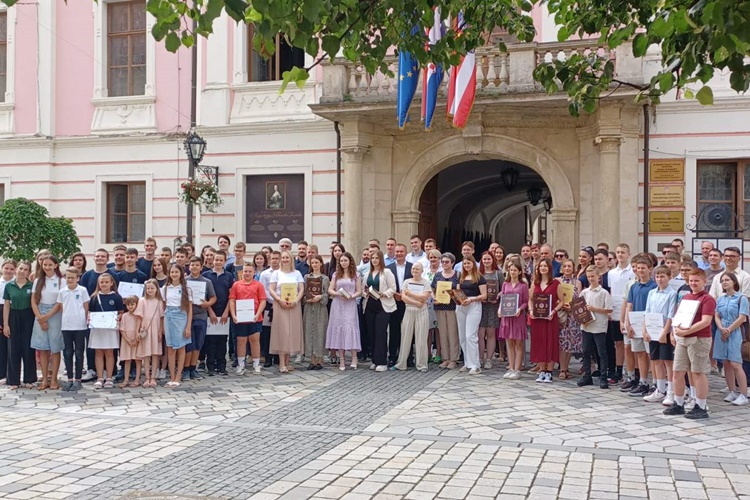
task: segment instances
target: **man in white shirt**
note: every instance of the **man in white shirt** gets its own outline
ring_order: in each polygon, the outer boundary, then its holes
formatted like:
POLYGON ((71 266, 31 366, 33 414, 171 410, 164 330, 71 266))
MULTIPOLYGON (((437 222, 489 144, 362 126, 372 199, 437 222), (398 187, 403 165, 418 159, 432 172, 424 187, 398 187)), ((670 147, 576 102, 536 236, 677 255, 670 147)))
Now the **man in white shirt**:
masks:
POLYGON ((629 348, 629 339, 623 336, 623 328, 621 315, 625 297, 626 283, 636 278, 630 263, 630 250, 628 244, 620 243, 616 248, 617 266, 608 272, 606 276, 606 281, 610 292, 613 310, 608 325, 606 344, 608 358, 609 384, 618 384, 622 378, 624 361, 628 361, 626 366, 635 368, 635 361, 632 353, 629 348))
POLYGON ((427 253, 422 250, 422 241, 418 235, 412 235, 410 239, 410 243, 412 251, 406 255, 406 259, 409 263, 414 264, 418 262, 422 263, 425 269, 429 269, 430 265, 428 260, 427 253))
POLYGON ((395 262, 396 260, 395 253, 395 249, 398 242, 393 238, 388 238, 386 241, 386 251, 384 257, 384 265, 387 266, 395 262))
MULTIPOLYGON (((740 287, 740 292, 747 297, 750 297, 750 275, 739 267, 742 256, 740 249, 736 247, 729 247, 724 250, 724 260, 726 272, 730 272, 734 274, 738 280, 740 287)), ((715 300, 722 292, 722 288, 720 282, 720 278, 723 273, 719 273, 714 278, 709 293, 715 300)))
MULTIPOLYGON (((396 292, 394 295, 397 307, 396 311, 392 312, 389 321, 389 352, 388 367, 395 366, 399 356, 399 350, 401 343, 401 327, 405 311, 405 304, 401 298, 401 293, 404 281, 412 277, 411 271, 412 263, 408 262, 406 254, 407 250, 405 244, 397 244, 395 248, 395 262, 387 266, 396 278, 396 292)), ((412 365, 411 359, 408 360, 407 367, 412 365)))
MULTIPOLYGON (((469 256, 473 256, 475 251, 474 243, 470 241, 464 241, 461 248, 462 260, 469 256)), ((463 265, 462 267, 462 262, 459 262, 454 265, 454 271, 460 274, 462 271, 463 265)), ((428 267, 424 269, 430 269, 428 267)))

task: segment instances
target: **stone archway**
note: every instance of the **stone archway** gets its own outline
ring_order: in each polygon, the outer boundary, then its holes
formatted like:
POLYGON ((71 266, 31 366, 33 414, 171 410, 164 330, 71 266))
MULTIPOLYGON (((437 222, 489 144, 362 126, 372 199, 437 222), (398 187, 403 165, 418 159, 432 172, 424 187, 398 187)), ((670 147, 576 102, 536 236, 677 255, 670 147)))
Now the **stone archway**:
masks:
POLYGON ((577 239, 576 222, 577 209, 571 183, 557 161, 543 150, 527 142, 514 138, 492 133, 478 133, 466 129, 462 135, 455 135, 433 144, 415 157, 406 170, 395 196, 392 218, 394 226, 394 233, 398 241, 407 241, 410 235, 416 232, 420 214, 418 209, 420 196, 427 183, 439 172, 451 166, 467 161, 479 159, 497 159, 511 161, 524 165, 537 172, 547 184, 553 199, 553 208, 551 212, 551 241, 557 246, 564 248, 576 248, 577 239))

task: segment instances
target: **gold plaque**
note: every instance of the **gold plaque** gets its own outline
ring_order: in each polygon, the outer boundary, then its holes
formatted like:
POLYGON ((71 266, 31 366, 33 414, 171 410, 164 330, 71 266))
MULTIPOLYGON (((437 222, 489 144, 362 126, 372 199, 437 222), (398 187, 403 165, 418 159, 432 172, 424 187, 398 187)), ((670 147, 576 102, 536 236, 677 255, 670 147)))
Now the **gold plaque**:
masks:
POLYGON ((649 168, 650 175, 649 176, 650 182, 671 181, 684 181, 685 159, 656 159, 650 161, 649 168))
POLYGON ((649 229, 650 233, 683 233, 685 229, 684 222, 684 211, 649 211, 649 229))
POLYGON ((684 207, 684 186, 680 185, 649 185, 649 205, 653 207, 684 207))

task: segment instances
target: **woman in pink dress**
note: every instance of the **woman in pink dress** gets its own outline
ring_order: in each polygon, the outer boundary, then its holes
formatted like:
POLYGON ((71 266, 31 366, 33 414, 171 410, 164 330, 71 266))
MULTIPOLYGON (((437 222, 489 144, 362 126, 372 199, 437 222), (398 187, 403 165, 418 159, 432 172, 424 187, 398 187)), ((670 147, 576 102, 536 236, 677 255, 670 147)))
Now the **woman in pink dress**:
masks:
POLYGON ((537 363, 539 367, 539 374, 535 382, 546 383, 551 383, 554 364, 560 360, 559 337, 559 321, 556 315, 563 303, 563 296, 562 291, 559 287, 560 282, 554 279, 552 272, 552 265, 550 259, 541 259, 537 265, 534 273, 533 288, 528 304, 531 320, 531 347, 530 358, 532 363, 537 363), (545 317, 536 317, 534 309, 535 297, 540 298, 545 296, 551 297, 550 314, 545 317))
MULTIPOLYGON (((505 340, 507 345, 508 365, 508 370, 503 377, 514 380, 519 379, 525 353, 525 341, 527 336, 526 311, 528 307, 529 297, 528 285, 521 280, 523 276, 523 266, 519 260, 512 260, 507 267, 509 280, 504 282, 501 291, 501 295, 518 294, 518 311, 515 317, 511 316, 502 317, 499 329, 499 339, 505 340)), ((498 316, 501 310, 498 309, 498 316)))

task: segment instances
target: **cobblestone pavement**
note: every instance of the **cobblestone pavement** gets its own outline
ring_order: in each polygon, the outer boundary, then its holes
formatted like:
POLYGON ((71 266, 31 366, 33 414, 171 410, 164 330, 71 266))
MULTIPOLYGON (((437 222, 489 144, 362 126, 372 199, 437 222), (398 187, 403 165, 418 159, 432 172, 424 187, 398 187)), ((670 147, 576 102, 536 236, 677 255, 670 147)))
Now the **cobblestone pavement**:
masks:
POLYGON ((750 440, 748 436, 749 407, 735 407, 722 402, 722 379, 711 376, 710 419, 701 422, 661 415, 662 405, 645 403, 615 391, 576 387, 574 381, 535 384, 530 374, 517 382, 500 378, 505 371, 495 368, 477 376, 432 369, 426 373, 377 373, 364 369, 341 373, 336 369, 280 375, 274 368, 261 375, 214 377, 185 384, 177 390, 160 389, 94 390, 89 386, 79 394, 0 389, 0 498, 147 499, 299 499, 316 498, 377 499, 488 498, 592 498, 723 499, 750 498, 750 440))

